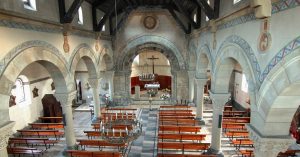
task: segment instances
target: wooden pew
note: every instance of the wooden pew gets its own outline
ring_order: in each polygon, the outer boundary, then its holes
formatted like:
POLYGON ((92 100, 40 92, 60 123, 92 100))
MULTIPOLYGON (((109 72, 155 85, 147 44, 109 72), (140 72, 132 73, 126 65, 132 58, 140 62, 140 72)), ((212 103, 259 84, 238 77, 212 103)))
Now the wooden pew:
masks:
POLYGON ((99 147, 99 150, 101 150, 101 148, 106 147, 114 147, 118 148, 119 151, 121 147, 122 148, 123 148, 127 145, 125 143, 121 144, 113 144, 106 142, 108 141, 100 140, 96 140, 82 139, 78 139, 77 141, 78 143, 79 141, 78 146, 79 144, 84 151, 86 147, 89 146, 95 146, 99 147))
POLYGON ((31 146, 36 145, 43 145, 47 148, 46 149, 50 148, 50 145, 53 145, 57 143, 59 141, 55 140, 50 140, 47 138, 9 138, 8 145, 11 146, 13 145, 14 146, 21 144, 24 144, 28 146, 31 145, 31 146))
POLYGON ((254 156, 253 150, 239 150, 239 154, 243 155, 241 156, 244 157, 249 157, 254 156))
POLYGON ((227 131, 225 134, 225 136, 231 139, 232 140, 234 138, 238 138, 242 137, 247 138, 249 137, 249 134, 247 130, 235 130, 233 131, 227 131))
MULTIPOLYGON (((132 130, 132 126, 130 125, 115 125, 117 126, 112 126, 112 129, 113 127, 116 131, 121 130, 125 130, 127 126, 128 131, 129 130, 132 130)), ((93 123, 91 124, 93 128, 95 131, 100 130, 100 123, 93 123)))
POLYGON ((224 107, 224 111, 232 111, 232 109, 233 107, 229 105, 225 105, 224 107))
POLYGON ((226 130, 228 129, 232 129, 241 130, 246 128, 245 124, 248 124, 246 123, 222 123, 222 127, 224 132, 228 131, 226 130))
POLYGON ((159 124, 162 125, 171 125, 184 126, 182 125, 187 126, 195 126, 199 125, 199 121, 198 120, 188 119, 159 119, 159 124))
POLYGON ((187 112, 183 112, 179 113, 159 113, 160 118, 162 116, 174 116, 179 117, 190 116, 194 116, 195 118, 195 114, 194 114, 187 112))
POLYGON ((300 150, 288 150, 284 152, 280 152, 277 157, 282 157, 295 156, 295 157, 298 155, 295 153, 300 153, 300 150))
POLYGON ((192 151, 207 150, 209 148, 210 144, 211 143, 186 143, 170 142, 158 142, 157 147, 162 150, 162 154, 165 154, 163 153, 165 149, 170 150, 182 150, 182 153, 183 155, 186 150, 192 151))
POLYGON ((172 126, 166 125, 162 125, 160 126, 159 127, 159 131, 162 132, 180 132, 178 133, 187 132, 193 133, 197 134, 195 133, 200 132, 201 127, 197 126, 172 126))
POLYGON ((32 128, 33 129, 63 129, 64 127, 63 123, 29 123, 29 124, 32 128))
POLYGON ((122 111, 126 112, 127 111, 131 111, 132 112, 137 111, 137 109, 129 108, 107 108, 106 111, 118 111, 122 112, 122 111))
POLYGON ((217 155, 203 155, 205 154, 200 155, 196 154, 198 155, 194 154, 163 154, 159 153, 158 155, 157 153, 157 157, 217 157, 217 155))
POLYGON ((39 136, 37 137, 46 136, 54 136, 57 140, 60 136, 61 138, 64 134, 64 132, 60 132, 59 130, 17 130, 20 134, 22 136, 39 136))
POLYGON ((193 141, 195 140, 199 142, 203 140, 205 140, 206 135, 204 134, 160 134, 162 133, 158 134, 158 139, 161 139, 162 141, 167 140, 180 140, 180 142, 188 140, 192 140, 193 141))
POLYGON ((36 156, 34 155, 40 156, 38 155, 43 155, 44 151, 45 150, 36 149, 38 148, 24 147, 8 147, 7 149, 7 153, 10 154, 17 155, 17 153, 20 157, 21 153, 23 155, 29 155, 36 156))
POLYGON ((224 111, 223 113, 223 117, 237 117, 235 116, 242 117, 243 116, 248 112, 244 111, 224 111))
MULTIPOLYGON (((87 137, 88 135, 88 139, 92 139, 94 137, 95 138, 96 137, 100 137, 101 135, 100 131, 84 131, 84 134, 85 132, 87 137)), ((124 130, 122 133, 121 131, 121 136, 124 137, 126 133, 124 130)), ((115 132, 115 136, 120 136, 120 132, 115 132)), ((109 132, 109 136, 113 136, 113 133, 111 132, 109 132)), ((106 135, 106 132, 105 133, 106 135)))
POLYGON ((121 153, 117 152, 103 151, 90 151, 74 150, 67 150, 67 153, 70 154, 71 157, 121 157, 121 153))
POLYGON ((253 141, 249 139, 234 139, 236 140, 232 140, 232 143, 236 148, 238 151, 242 145, 243 147, 248 146, 253 147, 253 141))
POLYGON ((193 116, 159 116, 159 119, 195 119, 195 117, 193 116))
POLYGON ((171 109, 169 108, 174 109, 176 108, 177 109, 187 109, 191 108, 191 106, 183 105, 167 105, 169 106, 164 105, 159 107, 161 108, 159 109, 171 109))
POLYGON ((222 121, 225 122, 230 123, 228 122, 237 123, 250 123, 250 117, 223 117, 222 121))
POLYGON ((45 123, 61 123, 63 119, 63 117, 39 117, 39 118, 43 123, 47 122, 45 123))
POLYGON ((191 113, 194 111, 192 110, 160 110, 159 113, 191 113))

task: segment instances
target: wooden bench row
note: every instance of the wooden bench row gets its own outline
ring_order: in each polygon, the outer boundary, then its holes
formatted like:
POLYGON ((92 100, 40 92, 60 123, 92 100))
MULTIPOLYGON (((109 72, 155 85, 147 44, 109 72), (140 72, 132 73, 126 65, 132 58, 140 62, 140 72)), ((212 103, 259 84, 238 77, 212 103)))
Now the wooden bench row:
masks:
POLYGON ((249 139, 234 139, 236 140, 232 140, 232 144, 236 147, 237 150, 239 150, 241 146, 246 147, 246 146, 251 147, 253 147, 253 141, 249 139))
POLYGON ((121 147, 122 148, 123 148, 127 145, 125 143, 121 144, 113 144, 106 142, 108 141, 101 140, 97 140, 81 139, 77 139, 77 142, 79 142, 78 145, 81 146, 81 147, 84 151, 86 147, 89 146, 97 146, 99 149, 100 150, 104 147, 114 147, 118 148, 119 151, 121 147))
POLYGON ((194 111, 192 110, 159 110, 159 113, 191 113, 194 111))
POLYGON ((64 127, 63 123, 29 123, 29 125, 30 125, 32 129, 63 129, 64 127))
POLYGON ((23 138, 23 136, 36 136, 40 137, 44 136, 48 137, 49 136, 54 136, 57 140, 60 136, 61 138, 64 134, 65 133, 58 130, 17 130, 23 138))
POLYGON ((164 154, 164 150, 181 150, 183 155, 185 151, 203 151, 208 149, 210 145, 210 143, 187 143, 171 142, 158 142, 157 146, 160 151, 161 149, 162 153, 163 154, 164 154))
POLYGON ((183 109, 187 108, 187 109, 191 108, 191 106, 183 105, 167 105, 169 106, 164 105, 162 106, 160 106, 160 110, 163 109, 171 109, 169 108, 173 109, 174 108, 183 109))
POLYGON ((170 115, 162 116, 160 114, 159 119, 164 119, 162 120, 167 119, 195 119, 195 116, 176 116, 178 115, 168 116, 170 115))
POLYGON ((197 134, 197 132, 200 132, 201 127, 197 126, 170 126, 172 125, 168 126, 164 125, 163 126, 159 126, 159 131, 162 132, 177 132, 181 133, 184 132, 188 132, 197 134))
MULTIPOLYGON (((88 139, 91 139, 97 137, 101 137, 101 135, 100 131, 85 131, 83 132, 87 135, 85 136, 88 136, 88 139)), ((124 130, 122 133, 121 131, 121 135, 123 138, 126 134, 126 133, 124 130)), ((115 136, 118 137, 120 136, 120 132, 115 132, 115 136)), ((112 137, 113 136, 113 132, 109 132, 108 135, 112 137)), ((107 132, 103 132, 106 134, 107 134, 107 132)))
POLYGON ((206 135, 204 134, 158 134, 158 139, 163 140, 161 141, 168 140, 179 140, 181 142, 187 140, 193 140, 193 141, 195 140, 199 142, 203 140, 205 140, 206 135))
POLYGON ((45 150, 41 150, 36 148, 26 147, 8 147, 7 149, 7 153, 10 154, 17 155, 21 156, 19 155, 30 155, 35 156, 35 155, 39 156, 40 155, 44 155, 42 154, 46 151, 45 150))
POLYGON ((72 157, 121 157, 121 153, 117 152, 101 151, 90 151, 74 150, 67 150, 67 153, 72 157))
POLYGON ((8 147, 14 147, 18 145, 26 145, 28 146, 32 145, 30 146, 37 145, 44 145, 46 149, 50 148, 50 146, 55 144, 59 142, 56 140, 51 140, 48 138, 9 138, 8 143, 8 147))
POLYGON ((198 155, 192 154, 157 154, 157 157, 218 157, 215 155, 202 155, 204 154, 200 155, 196 154, 198 155))
POLYGON ((178 117, 191 116, 195 117, 195 114, 189 113, 185 112, 187 113, 182 112, 178 112, 176 113, 159 113, 159 117, 166 116, 174 116, 178 117))
MULTIPOLYGON (((125 130, 127 126, 128 131, 129 130, 132 130, 132 126, 130 125, 116 125, 111 127, 117 131, 121 130, 125 130)), ((95 131, 100 130, 100 123, 93 123, 91 124, 93 128, 95 131)))
POLYGON ((199 125, 199 121, 191 119, 159 119, 159 124, 162 125, 175 125, 180 126, 182 125, 187 126, 185 125, 191 126, 195 126, 199 125))

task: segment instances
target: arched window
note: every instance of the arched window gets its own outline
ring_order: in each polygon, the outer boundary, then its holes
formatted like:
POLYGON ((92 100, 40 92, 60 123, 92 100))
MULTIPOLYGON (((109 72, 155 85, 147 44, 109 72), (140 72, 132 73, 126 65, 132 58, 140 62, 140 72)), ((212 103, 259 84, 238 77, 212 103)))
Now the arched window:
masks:
POLYGON ((247 93, 248 93, 248 85, 245 74, 243 74, 242 77, 242 83, 241 90, 247 93))
POLYGON ((78 12, 78 24, 82 24, 81 25, 83 24, 83 16, 82 7, 79 7, 78 12))
POLYGON ((18 105, 27 105, 31 104, 31 92, 29 84, 29 82, 26 76, 22 75, 21 75, 16 79, 15 84, 15 85, 11 92, 12 95, 15 96, 15 103, 18 105))
POLYGON ((29 10, 36 11, 36 0, 22 0, 24 5, 24 8, 29 10))
POLYGON ((20 78, 18 78, 15 83, 15 89, 16 103, 21 103, 25 101, 26 100, 25 97, 24 83, 23 82, 20 78))

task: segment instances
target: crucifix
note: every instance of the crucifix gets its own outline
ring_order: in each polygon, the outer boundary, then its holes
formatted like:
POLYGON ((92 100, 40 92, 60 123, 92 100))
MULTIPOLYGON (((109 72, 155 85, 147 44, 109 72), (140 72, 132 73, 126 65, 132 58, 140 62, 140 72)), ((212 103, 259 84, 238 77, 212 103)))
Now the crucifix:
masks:
POLYGON ((160 58, 155 58, 152 54, 152 57, 151 58, 147 58, 147 59, 152 60, 152 69, 154 75, 154 61, 155 59, 159 59, 160 58))

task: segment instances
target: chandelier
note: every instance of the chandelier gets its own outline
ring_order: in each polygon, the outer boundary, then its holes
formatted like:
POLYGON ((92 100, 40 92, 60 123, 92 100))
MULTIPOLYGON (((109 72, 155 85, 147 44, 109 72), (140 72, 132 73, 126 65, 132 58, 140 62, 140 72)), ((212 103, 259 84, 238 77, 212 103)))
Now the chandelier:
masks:
POLYGON ((120 144, 129 143, 138 138, 142 133, 142 121, 139 121, 132 116, 129 118, 127 112, 126 114, 122 113, 120 113, 122 118, 118 118, 118 113, 115 113, 115 118, 113 118, 113 115, 110 115, 110 118, 108 117, 100 122, 100 132, 102 139, 112 144, 120 144))
POLYGON ((155 79, 155 74, 143 73, 139 75, 139 80, 142 81, 154 81, 155 79))

